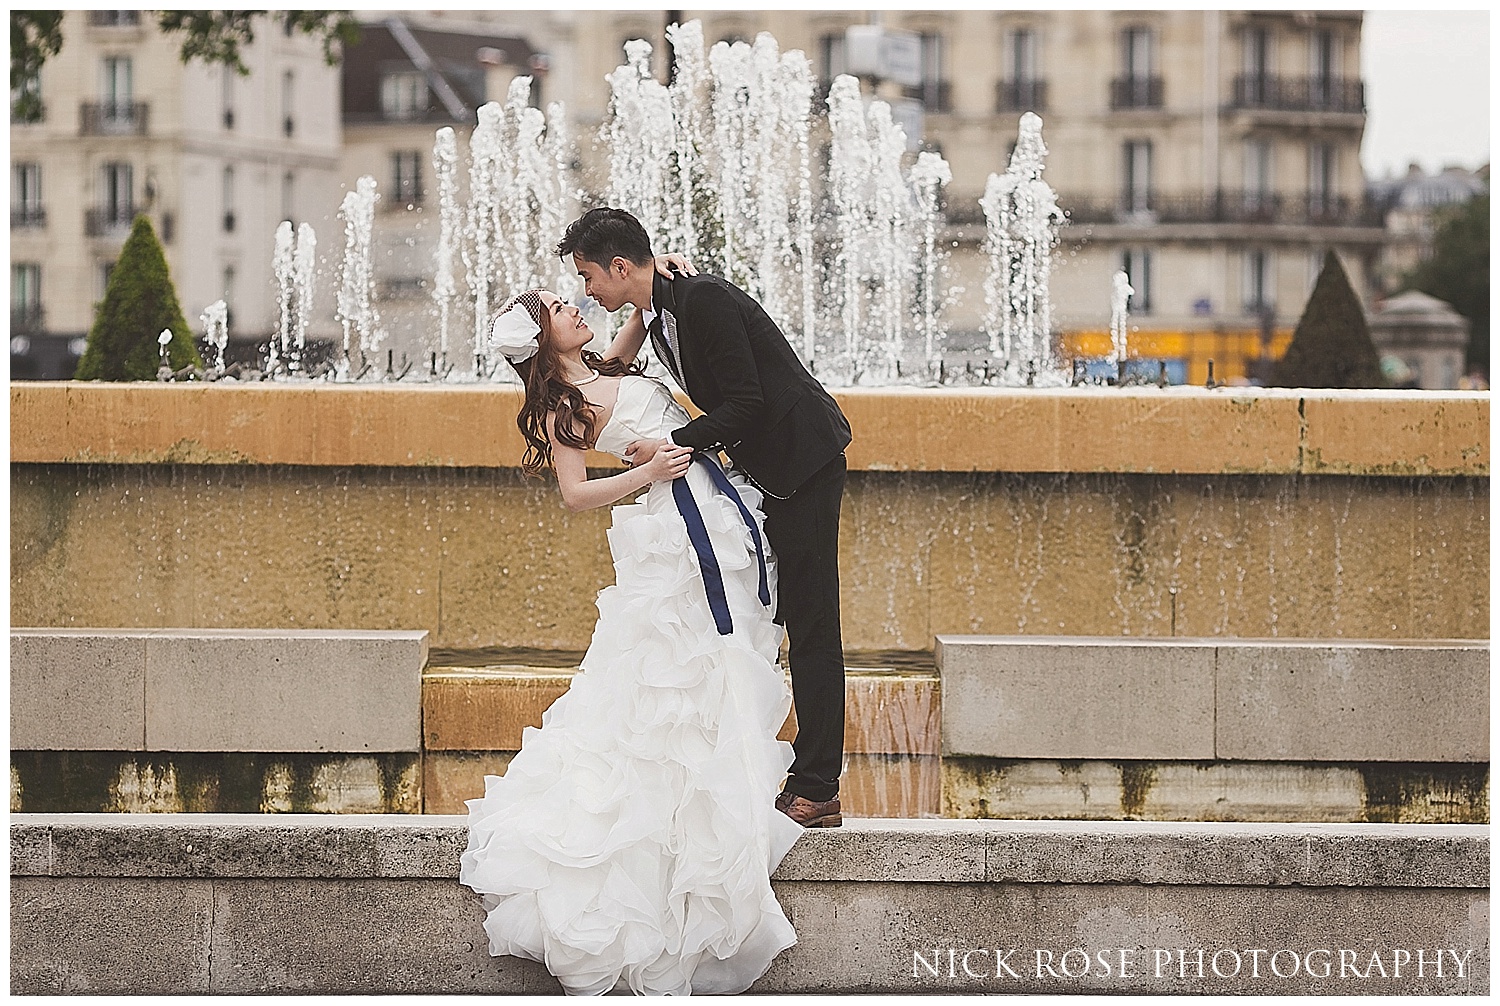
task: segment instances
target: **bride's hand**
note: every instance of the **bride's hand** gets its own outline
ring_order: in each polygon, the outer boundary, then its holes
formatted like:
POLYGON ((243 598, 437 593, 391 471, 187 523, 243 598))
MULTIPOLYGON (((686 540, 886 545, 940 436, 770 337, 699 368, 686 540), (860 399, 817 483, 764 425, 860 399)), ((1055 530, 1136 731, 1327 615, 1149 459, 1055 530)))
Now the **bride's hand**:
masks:
POLYGON ((673 444, 666 444, 659 448, 649 462, 641 466, 652 482, 673 480, 681 477, 686 473, 692 461, 693 449, 673 444))
POLYGON ((672 253, 668 254, 655 256, 654 261, 654 266, 657 272, 668 279, 672 278, 671 267, 675 266, 677 270, 685 275, 692 276, 697 275, 697 270, 693 268, 686 258, 679 254, 672 253))

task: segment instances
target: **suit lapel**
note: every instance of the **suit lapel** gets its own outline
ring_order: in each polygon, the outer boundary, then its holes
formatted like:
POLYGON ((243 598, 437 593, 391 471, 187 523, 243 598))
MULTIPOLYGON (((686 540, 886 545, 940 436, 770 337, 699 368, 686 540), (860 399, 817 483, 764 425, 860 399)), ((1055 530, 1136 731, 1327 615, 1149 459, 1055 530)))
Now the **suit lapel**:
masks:
POLYGON ((676 327, 676 303, 673 283, 656 273, 653 279, 653 304, 656 309, 656 318, 651 328, 652 343, 658 357, 666 366, 683 389, 687 391, 681 360, 681 336, 676 327), (673 317, 674 334, 677 338, 677 351, 675 355, 665 335, 668 313, 673 317))

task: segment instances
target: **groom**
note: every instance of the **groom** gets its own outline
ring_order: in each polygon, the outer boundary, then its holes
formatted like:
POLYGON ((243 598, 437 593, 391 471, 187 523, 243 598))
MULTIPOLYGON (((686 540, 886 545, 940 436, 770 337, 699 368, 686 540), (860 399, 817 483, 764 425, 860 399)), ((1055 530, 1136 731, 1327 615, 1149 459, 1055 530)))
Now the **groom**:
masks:
MULTIPOLYGON (((621 209, 598 207, 569 225, 557 249, 560 257, 572 256, 587 293, 610 312, 630 303, 640 309, 657 356, 704 414, 671 433, 672 442, 706 452, 724 451, 764 493, 765 529, 778 561, 778 619, 785 624, 798 729, 789 776, 775 806, 804 827, 833 827, 842 824, 837 782, 842 768, 845 684, 839 610, 837 534, 851 428, 834 400, 802 365, 782 332, 756 301, 726 280, 707 275, 664 277, 655 271, 649 237, 636 217, 621 209)), ((633 443, 627 451, 632 464, 644 464, 666 440, 633 443)))

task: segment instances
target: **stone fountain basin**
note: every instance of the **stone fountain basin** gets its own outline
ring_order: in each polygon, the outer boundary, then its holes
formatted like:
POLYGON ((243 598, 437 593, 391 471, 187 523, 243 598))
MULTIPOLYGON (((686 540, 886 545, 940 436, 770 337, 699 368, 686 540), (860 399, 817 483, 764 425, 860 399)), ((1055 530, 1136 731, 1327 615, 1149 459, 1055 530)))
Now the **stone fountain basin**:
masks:
MULTIPOLYGON (((1108 389, 890 388, 834 389, 855 433, 847 453, 851 470, 1254 474, 1488 475, 1489 394, 1485 392, 1360 391, 1184 387, 1108 389)), ((513 421, 522 396, 516 386, 246 383, 187 384, 36 382, 11 385, 13 462, 337 465, 517 468, 525 447, 513 421)), ((610 456, 592 456, 600 467, 617 464, 610 456)))

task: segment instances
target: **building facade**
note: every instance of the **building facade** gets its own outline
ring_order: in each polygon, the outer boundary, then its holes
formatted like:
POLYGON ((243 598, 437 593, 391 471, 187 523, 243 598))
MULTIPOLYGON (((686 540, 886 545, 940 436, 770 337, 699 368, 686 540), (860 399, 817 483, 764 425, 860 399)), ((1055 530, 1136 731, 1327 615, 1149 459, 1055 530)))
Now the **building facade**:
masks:
MULTIPOLYGON (((983 219, 977 204, 990 173, 1004 171, 1023 112, 1041 114, 1049 153, 1046 176, 1070 216, 1051 289, 1061 351, 1065 356, 1099 356, 1108 351, 1111 275, 1123 268, 1136 291, 1130 307, 1134 349, 1153 369, 1165 361, 1173 380, 1202 383, 1213 359, 1217 380, 1246 378, 1284 350, 1327 249, 1336 250, 1367 303, 1373 293, 1383 220, 1366 201, 1359 153, 1366 115, 1359 63, 1362 15, 1356 11, 685 11, 670 12, 673 20, 702 20, 706 42, 749 40, 768 30, 783 48, 807 52, 823 89, 848 67, 848 30, 866 24, 917 36, 921 67, 916 85, 864 79, 864 89, 896 105, 898 118, 949 161, 954 175, 946 199, 957 279, 966 292, 947 319, 955 341, 974 340, 983 312, 983 219)), ((525 37, 544 56, 549 95, 567 101, 580 138, 588 135, 606 115, 609 93, 605 75, 623 61, 622 44, 633 37, 651 40, 658 77, 667 76, 666 11, 408 12, 415 23, 499 30, 525 37)), ((585 185, 603 191, 599 154, 584 145, 585 185)))
POLYGON ((161 33, 148 14, 137 11, 67 11, 61 51, 46 61, 35 84, 44 107, 40 122, 11 124, 11 195, 12 374, 17 378, 70 376, 109 274, 137 214, 147 214, 162 242, 185 317, 195 329, 202 310, 221 297, 229 304, 231 337, 237 342, 264 343, 276 324, 271 262, 275 227, 283 218, 298 221, 337 209, 339 186, 338 68, 326 65, 320 42, 267 22, 241 54, 250 75, 179 59, 180 39, 161 33))

